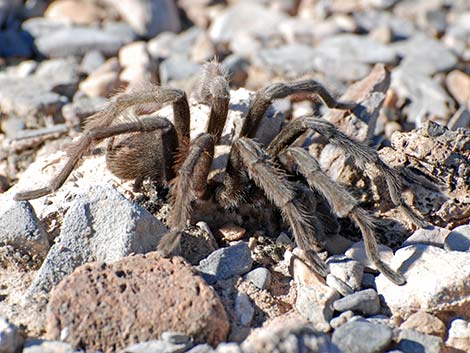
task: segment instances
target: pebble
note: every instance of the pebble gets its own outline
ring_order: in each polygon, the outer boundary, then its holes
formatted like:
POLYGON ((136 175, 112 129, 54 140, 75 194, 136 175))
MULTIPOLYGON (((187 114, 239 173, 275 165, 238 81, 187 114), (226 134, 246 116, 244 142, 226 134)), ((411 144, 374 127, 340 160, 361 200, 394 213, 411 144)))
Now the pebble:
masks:
POLYGON ((82 59, 80 66, 80 71, 88 75, 90 74, 99 67, 105 62, 105 58, 103 54, 98 50, 93 50, 86 52, 82 59))
POLYGON ((75 100, 71 103, 66 104, 62 108, 62 115, 67 122, 72 126, 77 127, 81 126, 82 127, 87 118, 97 112, 100 111, 106 107, 107 101, 104 97, 90 97, 86 96, 75 100))
POLYGON ((470 351, 470 322, 460 319, 454 319, 450 324, 448 333, 448 337, 446 341, 446 345, 459 350, 466 352, 470 351))
POLYGON ((346 296, 343 298, 336 300, 333 304, 333 308, 338 311, 342 312, 350 310, 357 313, 367 316, 376 315, 380 310, 380 301, 379 297, 377 293, 374 289, 367 289, 346 296))
POLYGON ((235 312, 237 319, 242 325, 247 326, 252 322, 254 314, 254 307, 249 297, 246 293, 240 292, 236 294, 234 306, 235 312))
POLYGON ((245 280, 250 282, 252 283, 258 288, 262 290, 264 289, 268 289, 270 285, 271 281, 271 273, 268 269, 263 267, 259 267, 247 273, 244 277, 245 280))
POLYGON ((150 352, 161 353, 181 353, 185 352, 193 346, 192 342, 180 343, 174 343, 163 340, 151 340, 149 341, 133 344, 127 347, 120 351, 120 353, 146 353, 150 352))
POLYGON ((8 319, 0 315, 0 352, 5 353, 12 353, 16 352, 21 349, 24 339, 17 327, 8 321, 8 319))
POLYGON ((459 109, 450 119, 447 125, 449 128, 455 130, 459 128, 469 128, 470 126, 470 111, 465 108, 463 106, 459 108, 459 109))
POLYGON ((43 259, 48 253, 50 246, 47 234, 43 227, 30 203, 25 201, 20 202, 8 201, 2 202, 2 207, 0 211, 0 245, 10 245, 21 252, 43 259))
POLYGON ((121 85, 121 82, 119 78, 121 68, 118 62, 118 59, 114 57, 109 59, 102 65, 92 72, 85 80, 81 81, 79 88, 82 92, 91 97, 111 97, 121 85))
POLYGON ((434 316, 422 310, 420 310, 413 314, 404 322, 400 326, 401 329, 413 329, 420 332, 425 334, 437 336, 443 338, 445 337, 447 333, 445 324, 441 320, 434 316))
POLYGON ((208 283, 212 284, 219 280, 225 280, 238 275, 243 275, 251 269, 253 261, 251 257, 251 252, 246 242, 241 242, 237 244, 216 250, 205 259, 201 260, 200 264, 196 267, 203 277, 208 283))
POLYGON ((159 66, 159 73, 162 84, 171 84, 170 81, 177 81, 186 80, 199 74, 202 68, 200 64, 195 63, 190 60, 185 56, 181 55, 173 55, 161 62, 159 66))
POLYGON ((400 330, 397 338, 398 344, 396 348, 400 350, 404 353, 415 353, 418 349, 425 353, 441 353, 443 345, 442 339, 438 337, 424 334, 414 330, 407 329, 405 330, 400 330))
POLYGON ((51 352, 56 353, 80 353, 84 351, 80 350, 74 350, 71 344, 59 341, 53 340, 33 339, 29 339, 25 341, 24 347, 22 353, 47 353, 51 352))
POLYGON ((157 60, 168 57, 172 55, 182 55, 189 58, 192 46, 197 39, 203 32, 198 27, 193 27, 177 35, 171 32, 164 32, 152 39, 148 41, 147 46, 148 51, 153 59, 157 60))
POLYGON ((422 244, 435 246, 442 248, 444 247, 445 239, 449 235, 450 231, 444 228, 433 226, 432 227, 424 228, 417 229, 411 236, 406 239, 402 246, 403 247, 410 245, 422 244))
POLYGON ((222 66, 225 71, 230 78, 230 84, 238 87, 244 85, 248 77, 248 73, 249 63, 247 60, 240 56, 235 54, 231 54, 225 58, 222 62, 222 66))
POLYGON ((342 312, 338 317, 333 318, 330 322, 330 327, 331 325, 332 329, 336 329, 342 325, 346 323, 352 318, 355 316, 354 312, 350 310, 342 312))
MULTIPOLYGON (((364 243, 362 240, 353 244, 351 248, 346 251, 345 255, 350 258, 360 263, 364 266, 375 270, 377 269, 373 263, 369 259, 366 253, 364 243)), ((378 244, 379 257, 385 262, 389 263, 393 256, 393 251, 388 247, 382 244, 378 244)))
POLYGON ((46 10, 44 14, 45 17, 69 23, 84 25, 97 24, 106 17, 105 10, 93 2, 78 0, 58 0, 51 3, 46 10))
POLYGON ((378 325, 362 321, 350 321, 341 326, 334 331, 332 337, 332 342, 337 345, 340 350, 345 353, 375 353, 384 351, 392 341, 393 332, 392 329, 384 325, 378 325))
POLYGON ((327 275, 326 279, 326 283, 330 288, 334 289, 339 292, 342 296, 346 296, 352 294, 354 291, 349 285, 337 277, 333 275, 331 273, 327 275))
POLYGON ((470 251, 470 225, 463 225, 455 228, 449 233, 445 239, 444 246, 445 250, 458 251, 470 251))
POLYGON ((114 262, 133 253, 145 253, 155 249, 161 236, 167 232, 167 228, 151 214, 139 206, 130 202, 116 190, 109 187, 96 185, 82 191, 82 193, 76 196, 64 218, 60 233, 29 288, 29 293, 48 292, 63 278, 80 265, 92 261, 114 262))
POLYGON ((452 70, 446 77, 446 84, 447 88, 451 94, 457 101, 460 105, 464 105, 470 108, 470 75, 458 70, 452 70))
POLYGON ((246 233, 246 229, 230 223, 231 224, 226 224, 219 228, 218 229, 218 230, 221 234, 223 239, 230 242, 231 241, 235 241, 240 240, 244 237, 246 233))
POLYGON ((177 32, 181 31, 181 23, 178 14, 178 10, 174 1, 170 0, 108 0, 109 3, 115 7, 121 16, 132 28, 139 36, 149 39, 164 31, 177 32))
POLYGON ((331 274, 335 276, 351 287, 355 291, 361 288, 362 279, 364 271, 364 266, 359 262, 343 255, 335 255, 328 258, 326 262, 328 264, 331 274))
POLYGON ((68 58, 60 58, 42 61, 37 67, 35 71, 35 76, 47 80, 50 85, 49 89, 53 92, 60 94, 69 98, 73 97, 77 89, 80 79, 79 66, 78 62, 75 58, 72 57, 68 58))
POLYGON ((213 348, 210 345, 206 344, 199 344, 190 349, 191 350, 186 351, 186 353, 213 353, 215 352, 213 348))

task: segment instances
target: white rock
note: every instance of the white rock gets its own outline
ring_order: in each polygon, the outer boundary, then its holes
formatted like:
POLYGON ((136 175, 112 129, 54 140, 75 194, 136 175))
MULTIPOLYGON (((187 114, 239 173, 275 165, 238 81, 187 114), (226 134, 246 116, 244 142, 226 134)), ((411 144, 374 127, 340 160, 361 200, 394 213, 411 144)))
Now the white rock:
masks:
MULTIPOLYGON (((365 266, 371 269, 377 270, 376 266, 373 264, 367 256, 365 249, 364 241, 360 241, 353 244, 351 248, 346 251, 345 255, 349 258, 353 259, 359 262, 365 266)), ((388 247, 382 244, 378 244, 378 249, 380 258, 386 263, 390 263, 390 261, 393 257, 393 251, 388 247)))
POLYGON ((470 322, 460 319, 454 319, 451 323, 448 333, 448 338, 446 342, 446 345, 465 352, 470 352, 470 322))
POLYGON ((413 245, 398 250, 391 263, 391 267, 403 273, 408 282, 402 286, 397 286, 387 279, 382 274, 377 277, 376 281, 378 293, 382 296, 395 317, 406 319, 417 310, 423 310, 436 316, 444 322, 450 318, 461 317, 465 319, 470 317, 470 288, 467 283, 470 276, 470 253, 444 250, 433 246, 425 245, 413 245))

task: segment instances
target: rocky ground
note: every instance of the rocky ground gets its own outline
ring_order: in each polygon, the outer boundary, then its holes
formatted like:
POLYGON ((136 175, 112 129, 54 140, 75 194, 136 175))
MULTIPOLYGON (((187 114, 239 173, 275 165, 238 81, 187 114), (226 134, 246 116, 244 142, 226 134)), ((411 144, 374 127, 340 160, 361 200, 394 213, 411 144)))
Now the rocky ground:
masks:
MULTIPOLYGON (((470 115, 470 4, 465 0, 258 0, 254 1, 170 0, 0 0, 0 352, 175 352, 209 353, 293 352, 395 353, 436 352, 470 352, 470 115), (348 219, 342 219, 320 256, 327 261, 330 273, 325 280, 306 265, 278 211, 265 202, 261 208, 248 204, 230 212, 213 205, 196 201, 194 218, 182 237, 181 257, 161 258, 154 250, 167 229, 168 191, 146 183, 141 191, 135 191, 132 182, 120 180, 106 168, 103 146, 94 146, 58 192, 30 202, 13 202, 14 193, 46 185, 65 162, 67 146, 78 136, 88 116, 105 108, 109 97, 149 82, 185 89, 189 94, 198 88, 198 76, 204 63, 217 57, 231 78, 230 112, 210 178, 220 180, 232 138, 239 132, 255 90, 275 81, 316 78, 338 99, 359 104, 351 111, 329 110, 318 100, 278 99, 269 110, 256 138, 268 143, 286 123, 302 115, 320 114, 356 140, 370 142, 385 163, 399 171, 406 188, 402 196, 431 226, 418 230, 392 203, 382 176, 372 166, 365 171, 356 167, 349 156, 316 135, 306 135, 301 142, 319 162, 322 169, 345 187, 381 221, 377 229, 381 258, 404 274, 408 284, 398 287, 382 276, 367 258, 359 229, 348 219)), ((193 137, 204 129, 210 107, 190 98, 193 137)), ((171 110, 165 109, 158 113, 172 120, 171 110)))

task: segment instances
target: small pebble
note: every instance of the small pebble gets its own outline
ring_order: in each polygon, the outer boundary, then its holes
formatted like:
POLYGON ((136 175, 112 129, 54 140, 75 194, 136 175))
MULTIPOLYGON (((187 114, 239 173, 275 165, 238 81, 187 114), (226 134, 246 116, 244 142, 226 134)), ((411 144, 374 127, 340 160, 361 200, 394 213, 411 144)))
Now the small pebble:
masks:
POLYGON ((457 251, 466 251, 470 250, 470 225, 464 225, 455 228, 449 233, 445 239, 444 243, 444 247, 446 250, 457 251))
POLYGON ((388 347, 392 340, 393 333, 392 329, 384 325, 379 325, 357 320, 355 321, 350 321, 341 326, 334 331, 332 337, 333 344, 336 344, 341 351, 345 353, 372 353, 383 352, 388 347))
POLYGON ((230 223, 224 225, 218 229, 220 233, 221 233, 224 240, 229 241, 235 241, 240 240, 244 237, 246 233, 246 229, 236 225, 230 223))
POLYGON ((339 327, 347 322, 352 318, 355 316, 354 312, 350 310, 343 312, 338 316, 330 320, 330 326, 334 329, 338 328, 339 327))
POLYGON ((251 271, 244 276, 244 279, 251 282, 258 288, 262 290, 265 289, 269 288, 269 286, 271 282, 271 274, 269 270, 263 267, 259 267, 251 271))
POLYGON ((397 338, 398 344, 396 348, 400 350, 404 353, 415 353, 420 350, 421 352, 430 353, 440 353, 442 352, 441 348, 443 344, 443 342, 441 338, 435 336, 427 335, 411 329, 404 330, 400 330, 397 338))
POLYGON ((330 274, 327 275, 326 280, 326 284, 330 287, 336 290, 343 296, 347 296, 353 293, 354 293, 354 291, 349 285, 330 273, 330 274))
POLYGON ((369 316, 377 314, 380 310, 380 301, 379 297, 377 293, 374 289, 367 289, 352 294, 338 300, 333 303, 333 308, 338 311, 342 312, 344 311, 351 310, 354 312, 369 316))
POLYGON ((254 307, 249 297, 246 293, 238 292, 235 298, 235 313, 239 322, 243 325, 248 326, 251 322, 253 318, 254 312, 254 307))

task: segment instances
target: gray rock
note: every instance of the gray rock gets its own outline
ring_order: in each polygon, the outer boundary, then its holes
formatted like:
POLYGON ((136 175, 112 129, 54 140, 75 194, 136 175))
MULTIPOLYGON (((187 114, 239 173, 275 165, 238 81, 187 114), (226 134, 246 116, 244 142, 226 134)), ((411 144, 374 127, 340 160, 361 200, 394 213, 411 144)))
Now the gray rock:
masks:
POLYGON ((364 266, 359 262, 343 255, 335 255, 330 257, 326 261, 330 269, 330 273, 349 285, 353 290, 359 290, 361 287, 362 278, 364 273, 364 266))
POLYGON ((16 352, 20 350, 23 344, 24 339, 17 327, 9 322, 5 317, 0 317, 0 353, 12 353, 16 352))
POLYGON ((249 297, 246 293, 240 292, 236 294, 234 306, 236 316, 238 320, 242 325, 247 326, 251 323, 254 313, 254 307, 249 297))
POLYGON ((151 341, 143 342, 131 345, 120 351, 120 353, 181 353, 185 352, 193 346, 192 342, 180 343, 173 343, 162 340, 153 340, 151 341))
POLYGON ((380 310, 380 300, 377 293, 374 289, 365 289, 367 290, 360 291, 347 296, 334 302, 332 307, 336 310, 341 312, 349 310, 358 313, 368 316, 377 314, 380 310))
POLYGON ((271 274, 269 270, 263 267, 259 267, 251 271, 244 276, 244 279, 248 281, 253 283, 256 287, 262 290, 268 288, 271 282, 271 274))
POLYGON ((415 25, 410 21, 404 18, 396 16, 392 13, 383 11, 370 10, 366 11, 357 12, 353 13, 353 17, 357 23, 359 27, 370 32, 377 28, 381 26, 386 26, 392 30, 393 37, 399 39, 403 39, 407 38, 411 36, 416 32, 415 25))
POLYGON ((443 341, 440 337, 428 335, 419 332, 411 329, 404 330, 400 330, 397 341, 399 342, 396 348, 400 350, 404 353, 414 353, 418 352, 427 353, 438 353, 442 352, 443 341))
POLYGON ((336 275, 329 274, 327 275, 326 280, 327 285, 331 288, 336 290, 337 291, 343 296, 347 296, 355 292, 354 291, 347 283, 335 276, 336 275))
POLYGON ((298 312, 304 317, 310 321, 315 329, 322 332, 328 332, 330 328, 329 323, 332 318, 334 310, 332 305, 334 301, 339 298, 339 294, 334 290, 330 290, 330 292, 322 293, 314 288, 301 285, 298 285, 297 291, 297 297, 295 305, 298 312))
POLYGON ((170 331, 166 331, 161 333, 161 340, 165 341, 170 343, 177 344, 189 343, 191 340, 191 338, 185 334, 178 332, 170 331))
POLYGON ((319 43, 316 50, 328 57, 335 58, 340 58, 345 61, 353 61, 367 64, 382 63, 395 63, 397 59, 397 53, 387 46, 381 43, 372 40, 364 36, 352 34, 340 34, 326 39, 319 43))
POLYGON ((106 0, 117 9, 121 16, 133 29, 138 35, 147 38, 151 38, 164 31, 179 32, 181 29, 181 24, 179 19, 178 10, 174 1, 170 0, 106 0))
POLYGON ((4 31, 0 31, 0 57, 16 57, 29 58, 33 56, 33 39, 27 32, 23 31, 9 30, 4 31))
POLYGON ((446 238, 450 232, 450 231, 444 228, 438 227, 432 226, 434 227, 429 227, 425 229, 422 228, 417 230, 409 237, 406 240, 401 246, 403 247, 411 245, 422 244, 430 245, 442 248, 444 247, 444 243, 446 238))
POLYGON ((83 353, 83 351, 77 351, 72 348, 71 344, 63 342, 57 341, 37 339, 30 339, 25 342, 24 346, 23 353, 83 353))
POLYGON ((245 59, 235 54, 231 54, 224 59, 221 64, 223 68, 226 72, 230 79, 230 84, 232 85, 243 86, 248 76, 249 62, 245 59))
POLYGON ((461 106, 457 112, 451 117, 447 125, 450 129, 456 130, 458 128, 466 128, 466 129, 470 128, 470 111, 463 106, 461 106))
POLYGON ((335 329, 339 327, 349 321, 355 315, 353 311, 347 310, 349 311, 342 312, 339 316, 332 319, 331 318, 330 325, 333 329, 335 329))
POLYGON ((376 278, 375 275, 374 275, 370 273, 364 273, 362 281, 361 286, 363 289, 371 288, 376 289, 375 278, 376 278))
POLYGON ((29 202, 16 202, 12 201, 6 203, 0 212, 0 245, 10 245, 19 250, 33 256, 37 256, 41 259, 45 257, 50 247, 46 232, 37 217, 29 202))
POLYGON ((213 353, 215 352, 213 348, 210 345, 206 344, 199 344, 190 349, 191 350, 186 351, 186 353, 213 353))
POLYGON ((431 75, 437 72, 447 71, 453 68, 457 63, 457 58, 448 48, 438 41, 421 33, 417 33, 416 35, 405 41, 398 42, 390 46, 392 50, 404 58, 400 65, 402 67, 408 67, 412 70, 426 74, 431 75))
POLYGON ((45 17, 38 17, 34 18, 30 18, 22 23, 22 29, 27 32, 31 34, 35 38, 37 38, 50 35, 57 31, 61 30, 65 27, 69 27, 62 21, 56 19, 52 19, 45 17))
POLYGON ((218 16, 209 29, 209 34, 215 42, 229 43, 236 37, 244 34, 268 36, 273 33, 277 32, 278 24, 288 16, 283 13, 273 9, 266 8, 255 2, 245 2, 243 1, 227 8, 223 13, 218 16), (256 21, 247 21, 246 18, 256 18, 256 21))
POLYGON ((77 89, 80 78, 78 61, 72 57, 67 58, 60 58, 43 61, 37 68, 35 72, 35 76, 39 77, 49 82, 51 91, 71 98, 77 89))
POLYGON ((103 28, 91 27, 82 27, 78 26, 70 27, 65 26, 40 37, 36 38, 35 44, 39 52, 46 57, 82 56, 91 50, 97 50, 106 56, 114 56, 123 45, 135 40, 135 35, 128 25, 121 23, 108 23, 103 28))
POLYGON ((82 72, 88 75, 90 74, 99 67, 105 62, 105 58, 103 54, 98 50, 91 50, 85 54, 81 62, 80 67, 81 72, 82 72))
POLYGON ((17 137, 20 132, 24 129, 25 129, 25 124, 23 120, 17 118, 12 116, 7 118, 0 121, 0 126, 2 131, 5 135, 11 139, 13 139, 17 137))
POLYGON ((165 58, 175 54, 183 55, 189 58, 190 57, 191 49, 199 36, 203 35, 205 33, 199 28, 193 27, 177 35, 177 34, 170 32, 164 32, 152 39, 148 42, 147 49, 152 58, 157 59, 165 58))
POLYGON ((444 248, 448 250, 459 251, 466 251, 470 250, 470 225, 463 225, 455 228, 451 231, 445 239, 444 248))
POLYGON ((73 126, 79 126, 83 124, 86 120, 86 118, 101 110, 106 107, 107 101, 104 97, 89 97, 85 96, 80 98, 76 100, 72 103, 67 104, 62 107, 62 114, 66 121, 67 121, 73 126))
POLYGON ((361 321, 351 321, 341 326, 334 331, 332 337, 332 342, 337 345, 340 350, 345 353, 378 353, 383 351, 391 342, 393 333, 392 329, 384 325, 376 325, 361 321))
POLYGON ((101 186, 92 186, 82 194, 78 195, 71 205, 64 218, 60 234, 38 272, 29 289, 29 293, 48 292, 65 276, 69 274, 78 266, 91 261, 113 262, 132 253, 144 253, 154 250, 161 236, 167 232, 166 227, 151 214, 139 206, 130 202, 118 192, 112 188, 101 186))
POLYGON ((251 269, 253 261, 251 257, 251 252, 246 242, 241 242, 237 244, 216 250, 200 262, 200 264, 196 267, 206 281, 211 284, 214 283, 218 280, 225 280, 237 275, 241 275, 247 272, 251 269))
POLYGON ((193 62, 186 57, 182 55, 173 55, 160 63, 159 67, 160 79, 162 84, 167 84, 172 81, 184 80, 197 75, 201 72, 201 65, 193 62))

